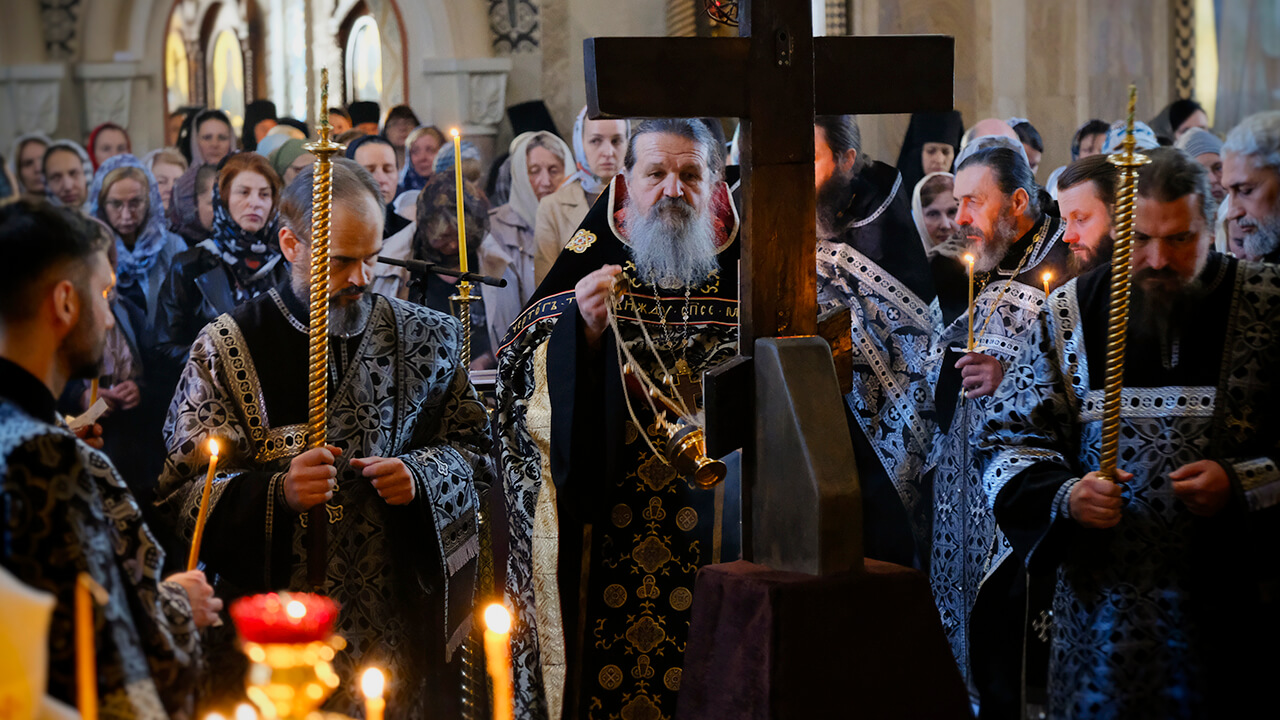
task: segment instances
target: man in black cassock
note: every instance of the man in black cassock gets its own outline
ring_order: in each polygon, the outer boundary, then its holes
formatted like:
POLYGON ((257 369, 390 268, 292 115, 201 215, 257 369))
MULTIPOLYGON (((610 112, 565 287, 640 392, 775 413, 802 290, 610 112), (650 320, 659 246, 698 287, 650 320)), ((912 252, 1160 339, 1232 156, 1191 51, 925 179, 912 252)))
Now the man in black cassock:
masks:
POLYGON ((1212 201, 1205 168, 1178 150, 1149 150, 1152 163, 1140 169, 1136 209, 1132 296, 1121 400, 1118 484, 1098 477, 1110 302, 1110 265, 1096 268, 1054 292, 1034 325, 1024 352, 995 395, 978 451, 985 465, 985 483, 1001 528, 1032 576, 1056 577, 1050 636, 1049 715, 1055 718, 1181 718, 1257 716, 1275 704, 1271 689, 1280 667, 1275 648, 1280 639, 1276 590, 1280 585, 1280 471, 1276 470, 1280 435, 1280 385, 1273 377, 1280 360, 1280 274, 1273 265, 1241 261, 1213 252, 1212 201))
POLYGON ((910 213, 909 192, 903 190, 902 176, 891 166, 861 156, 860 132, 853 115, 817 117, 815 131, 818 232, 818 299, 823 308, 848 307, 852 315, 853 389, 846 397, 846 413, 853 442, 864 509, 864 550, 868 557, 922 568, 921 552, 927 554, 930 498, 921 481, 935 429, 932 392, 938 364, 931 356, 933 284, 929 264, 910 213))
POLYGON ((101 589, 94 592, 94 688, 103 720, 193 717, 201 648, 197 629, 213 622, 221 605, 199 570, 160 579, 165 555, 143 519, 138 503, 108 458, 73 434, 55 411, 55 399, 68 381, 100 375, 106 335, 114 321, 108 298, 115 284, 105 240, 97 228, 73 213, 38 201, 24 200, 0 206, 0 253, 24 272, 14 274, 0 293, 0 564, 23 583, 57 598, 48 632, 48 693, 71 707, 77 703, 76 651, 74 613, 77 578, 83 572, 101 589))
POLYGON ((704 565, 738 558, 740 541, 736 488, 727 483, 701 490, 651 450, 643 434, 661 451, 663 436, 647 403, 633 396, 628 410, 615 337, 608 324, 610 292, 620 291, 616 329, 640 366, 653 378, 671 374, 675 392, 695 404, 702 399, 688 387, 706 371, 737 353, 737 216, 723 174, 723 157, 705 124, 696 120, 648 120, 633 131, 623 174, 616 176, 575 233, 499 349, 499 419, 511 531, 507 592, 518 616, 512 645, 518 718, 671 717, 675 712, 696 571, 704 565))
MULTIPOLYGON (((280 247, 292 266, 291 280, 209 324, 195 342, 164 426, 170 455, 161 484, 180 531, 190 537, 207 466, 206 437, 217 437, 223 443, 201 555, 227 596, 278 590, 308 591, 306 535, 307 510, 322 504, 328 524, 327 574, 321 591, 342 605, 336 630, 348 643, 334 661, 342 683, 325 707, 351 716, 363 713, 357 672, 373 664, 388 673, 388 718, 458 717, 460 689, 457 661, 445 662, 469 631, 478 544, 474 479, 487 473, 488 421, 459 357, 460 323, 446 314, 365 291, 382 244, 382 207, 372 177, 349 160, 333 161, 327 447, 306 450, 308 321, 312 171, 302 172, 283 194, 280 247)), ((228 632, 211 640, 216 699, 231 697, 243 689, 243 665, 228 632)))

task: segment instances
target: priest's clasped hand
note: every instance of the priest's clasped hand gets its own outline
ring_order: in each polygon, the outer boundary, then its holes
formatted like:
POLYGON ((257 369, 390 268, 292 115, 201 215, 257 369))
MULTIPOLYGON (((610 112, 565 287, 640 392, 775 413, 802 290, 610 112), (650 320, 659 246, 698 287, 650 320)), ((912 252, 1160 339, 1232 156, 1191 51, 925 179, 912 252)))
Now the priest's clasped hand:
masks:
POLYGON ((306 451, 294 457, 284 479, 284 492, 287 505, 296 512, 301 513, 332 498, 336 485, 337 471, 335 465, 336 457, 342 455, 342 450, 332 444, 306 451))
POLYGON ((403 461, 397 458, 368 457, 351 459, 351 467, 362 471, 363 476, 370 479, 372 485, 388 505, 404 505, 409 503, 415 498, 416 490, 413 478, 403 461))
POLYGON ((1133 475, 1123 470, 1116 469, 1117 477, 1115 483, 1103 477, 1096 471, 1086 474, 1071 490, 1069 498, 1069 515, 1078 523, 1086 528, 1105 529, 1113 527, 1120 522, 1123 506, 1122 489, 1121 484, 1133 480, 1133 475))
POLYGON ((1168 475, 1173 482, 1173 489, 1176 497, 1183 502, 1191 513, 1204 517, 1209 517, 1217 514, 1226 506, 1231 496, 1231 485, 1225 469, 1217 462, 1210 460, 1202 460, 1179 467, 1168 475))
POLYGON ((613 286, 615 276, 623 270, 620 265, 605 265, 600 269, 591 273, 578 282, 575 288, 575 297, 579 314, 583 320, 586 339, 590 346, 594 348, 599 347, 600 339, 608 325, 609 301, 613 286))
POLYGON ((965 398, 977 398, 993 394, 1003 378, 1003 369, 998 359, 976 352, 969 352, 956 363, 955 367, 961 370, 962 385, 965 391, 965 398))

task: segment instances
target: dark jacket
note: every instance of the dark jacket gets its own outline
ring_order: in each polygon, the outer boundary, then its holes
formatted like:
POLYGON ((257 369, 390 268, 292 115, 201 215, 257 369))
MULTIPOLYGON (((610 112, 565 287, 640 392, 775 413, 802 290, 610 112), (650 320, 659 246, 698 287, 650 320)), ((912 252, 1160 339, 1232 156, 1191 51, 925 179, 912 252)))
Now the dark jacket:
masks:
MULTIPOLYGON (((223 260, 205 247, 197 246, 181 253, 175 257, 167 279, 161 291, 155 318, 154 343, 148 354, 157 371, 156 379, 171 391, 187 359, 190 347, 202 328, 222 314, 231 312, 237 305, 237 288, 231 272, 223 260)), ((240 289, 244 299, 251 299, 288 279, 287 264, 282 260, 249 287, 240 289)))

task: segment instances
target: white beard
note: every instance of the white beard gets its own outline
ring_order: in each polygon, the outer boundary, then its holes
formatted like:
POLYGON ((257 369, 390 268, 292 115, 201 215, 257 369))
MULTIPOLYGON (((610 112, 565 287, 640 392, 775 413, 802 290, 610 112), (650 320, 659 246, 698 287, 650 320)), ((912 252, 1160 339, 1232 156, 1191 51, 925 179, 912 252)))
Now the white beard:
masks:
POLYGON ((627 202, 627 229, 631 243, 631 253, 642 281, 667 287, 694 286, 719 269, 710 201, 700 209, 694 209, 679 198, 663 198, 650 208, 648 213, 641 213, 629 196, 627 202))
POLYGON ((1280 215, 1267 218, 1253 226, 1251 231, 1247 232, 1242 239, 1244 250, 1248 257, 1260 259, 1280 248, 1280 215))

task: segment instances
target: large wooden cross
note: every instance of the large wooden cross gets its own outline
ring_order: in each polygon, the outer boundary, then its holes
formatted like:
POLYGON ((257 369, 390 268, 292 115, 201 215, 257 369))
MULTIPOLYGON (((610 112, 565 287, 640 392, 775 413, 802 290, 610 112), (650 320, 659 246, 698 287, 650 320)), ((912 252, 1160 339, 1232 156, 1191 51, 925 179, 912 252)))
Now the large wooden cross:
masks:
MULTIPOLYGON (((593 118, 686 117, 740 117, 743 208, 740 354, 755 355, 755 431, 744 436, 744 531, 755 525, 756 561, 779 560, 768 548, 790 542, 787 538, 760 537, 765 511, 761 490, 772 496, 802 471, 791 462, 815 466, 815 485, 832 484, 834 475, 854 469, 834 467, 852 461, 841 407, 830 403, 832 370, 813 365, 814 353, 793 355, 780 341, 764 348, 757 340, 814 335, 817 326, 814 143, 814 115, 899 113, 953 109, 954 38, 938 36, 812 37, 812 6, 809 0, 739 0, 740 38, 590 38, 584 42, 588 114, 593 118), (789 424, 764 404, 779 401, 788 408, 809 401, 824 405, 815 417, 797 417, 789 424), (766 436, 776 448, 767 453, 752 443, 766 436), (842 437, 828 435, 834 412, 842 437), (774 365, 772 373, 759 366, 767 357, 774 365), (779 435, 768 424, 784 424, 779 435)), ((770 506, 772 532, 808 522, 801 510, 784 519, 776 506, 770 506)), ((819 557, 816 564, 802 561, 777 563, 814 572, 833 568, 819 557)), ((802 531, 828 534, 827 527, 802 531)))

